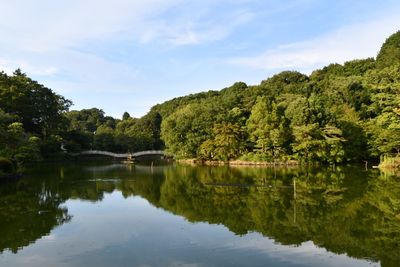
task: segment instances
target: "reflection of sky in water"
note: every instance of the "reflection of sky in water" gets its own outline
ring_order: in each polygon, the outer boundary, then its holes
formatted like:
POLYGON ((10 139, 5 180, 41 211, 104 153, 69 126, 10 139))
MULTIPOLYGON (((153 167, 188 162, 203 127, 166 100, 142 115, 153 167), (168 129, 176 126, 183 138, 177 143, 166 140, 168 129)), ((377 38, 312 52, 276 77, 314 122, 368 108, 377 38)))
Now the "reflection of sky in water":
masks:
POLYGON ((140 197, 132 197, 124 199, 120 192, 105 195, 104 201, 94 203, 75 200, 66 201, 69 212, 73 217, 71 222, 53 230, 49 236, 43 237, 34 244, 23 249, 17 255, 6 252, 0 255, 0 266, 83 266, 87 267, 94 266, 98 267, 103 266, 371 266, 370 262, 348 258, 344 255, 338 255, 328 252, 324 249, 315 247, 311 242, 307 242, 298 247, 278 245, 272 240, 255 233, 248 234, 244 236, 236 236, 221 225, 210 225, 206 223, 190 223, 182 217, 173 215, 161 209, 156 208, 140 197))

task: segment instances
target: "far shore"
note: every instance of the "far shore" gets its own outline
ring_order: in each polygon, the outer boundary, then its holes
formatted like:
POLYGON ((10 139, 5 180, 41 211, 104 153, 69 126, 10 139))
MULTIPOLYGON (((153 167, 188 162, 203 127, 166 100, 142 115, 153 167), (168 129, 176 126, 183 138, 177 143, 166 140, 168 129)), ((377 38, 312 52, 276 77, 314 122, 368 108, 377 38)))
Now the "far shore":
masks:
POLYGON ((240 160, 218 161, 201 160, 197 159, 179 159, 181 160, 176 160, 176 162, 194 165, 199 165, 220 166, 228 166, 226 165, 233 166, 296 166, 300 165, 300 162, 295 160, 285 161, 280 162, 258 161, 246 161, 240 160))
POLYGON ((22 177, 22 174, 20 173, 11 173, 9 174, 4 174, 0 176, 0 183, 9 181, 16 180, 22 177))

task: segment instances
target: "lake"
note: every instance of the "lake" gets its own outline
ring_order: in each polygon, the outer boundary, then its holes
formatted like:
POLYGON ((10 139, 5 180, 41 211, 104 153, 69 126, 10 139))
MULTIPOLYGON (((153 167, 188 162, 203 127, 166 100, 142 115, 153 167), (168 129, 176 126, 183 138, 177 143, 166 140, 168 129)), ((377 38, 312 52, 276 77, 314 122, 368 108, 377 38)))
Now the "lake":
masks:
POLYGON ((154 166, 127 165, 116 163, 62 163, 52 164, 42 164, 28 169, 24 178, 18 181, 0 185, 0 266, 86 266, 336 266, 400 266, 400 178, 390 174, 355 166, 331 168, 327 167, 265 168, 243 167, 201 167, 174 165, 154 166))

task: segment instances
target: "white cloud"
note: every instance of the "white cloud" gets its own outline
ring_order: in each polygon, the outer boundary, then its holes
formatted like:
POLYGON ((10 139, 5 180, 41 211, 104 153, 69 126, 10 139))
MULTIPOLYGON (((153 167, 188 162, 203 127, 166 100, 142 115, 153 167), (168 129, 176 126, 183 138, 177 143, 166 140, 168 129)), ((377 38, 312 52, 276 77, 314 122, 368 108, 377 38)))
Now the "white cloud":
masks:
POLYGON ((182 0, 116 0, 112 1, 102 0, 76 0, 58 1, 46 0, 40 1, 18 0, 2 3, 2 16, 0 16, 0 47, 0 68, 9 73, 19 67, 30 75, 49 76, 59 73, 74 73, 74 80, 83 75, 80 71, 93 73, 97 79, 111 77, 110 72, 119 76, 118 69, 131 75, 134 67, 114 62, 104 55, 92 50, 110 42, 118 43, 122 41, 133 46, 137 40, 142 45, 152 42, 163 47, 171 47, 198 44, 222 39, 229 35, 235 28, 251 19, 251 13, 245 10, 236 9, 232 12, 228 12, 218 17, 210 16, 210 6, 223 0, 195 4, 182 0), (229 25, 222 21, 230 21, 229 25))
POLYGON ((185 24, 183 28, 171 28, 166 31, 167 33, 166 38, 174 45, 180 45, 195 44, 219 40, 223 39, 233 32, 237 27, 244 24, 248 22, 253 18, 253 14, 249 11, 241 10, 243 11, 234 12, 226 16, 221 16, 218 20, 214 20, 208 21, 198 17, 198 19, 185 24), (230 23, 226 23, 227 20, 230 23))
POLYGON ((259 55, 244 57, 237 57, 229 60, 229 63, 242 65, 264 70, 285 69, 305 71, 306 72, 319 67, 332 63, 342 63, 349 60, 371 57, 375 57, 386 38, 400 29, 400 16, 396 15, 363 23, 359 23, 347 26, 313 39, 279 46, 279 47, 267 50, 259 55))
POLYGON ((140 1, 124 0, 106 1, 90 0, 52 1, 48 0, 39 2, 35 1, 9 1, 6 3, 2 3, 2 15, 0 18, 0 33, 8 38, 1 38, 0 43, 11 43, 25 50, 40 52, 74 46, 88 40, 95 40, 105 38, 111 36, 115 37, 119 35, 122 38, 126 38, 130 30, 140 24, 143 19, 150 16, 154 16, 168 8, 172 7, 178 0, 152 0, 140 1))
POLYGON ((174 45, 185 45, 217 40, 226 37, 237 26, 247 22, 251 17, 251 13, 244 11, 237 11, 230 14, 223 13, 208 21, 204 18, 210 15, 210 6, 223 0, 206 3, 196 4, 182 0, 125 0, 103 1, 99 0, 37 1, 20 0, 2 3, 2 16, 0 16, 0 34, 8 38, 0 38, 0 45, 6 45, 32 52, 46 52, 59 49, 78 47, 88 41, 105 40, 111 37, 115 40, 139 40, 143 42, 148 42, 156 40, 174 45), (175 12, 177 16, 160 16, 167 11, 175 12))
POLYGON ((42 64, 39 64, 34 66, 23 60, 14 60, 12 61, 0 58, 0 70, 4 71, 8 74, 12 74, 17 68, 21 68, 24 71, 28 72, 33 75, 42 76, 50 76, 57 73, 58 71, 57 67, 51 66, 42 66, 42 64))
POLYGON ((160 101, 178 95, 208 88, 217 89, 229 79, 244 79, 249 66, 259 69, 296 68, 311 69, 318 65, 359 57, 374 56, 382 41, 394 29, 385 24, 400 25, 397 17, 363 25, 354 25, 312 40, 281 46, 255 56, 233 58, 228 66, 223 58, 210 58, 245 50, 248 35, 265 35, 266 28, 275 28, 275 20, 267 19, 287 12, 284 10, 296 10, 315 0, 289 1, 270 0, 266 1, 244 0, 208 0, 198 1, 176 0, 44 0, 38 1, 24 0, 2 2, 0 21, 0 69, 10 73, 19 67, 31 77, 71 99, 80 107, 89 107, 93 105, 114 110, 131 107, 142 110, 141 105, 151 106, 151 101, 160 101), (116 104, 109 98, 114 94, 122 96, 116 104), (237 64, 246 66, 246 70, 237 68, 237 64), (232 46, 244 46, 239 49, 232 49, 232 46), (229 70, 238 71, 234 75, 229 70), (209 46, 200 47, 201 43, 209 46))

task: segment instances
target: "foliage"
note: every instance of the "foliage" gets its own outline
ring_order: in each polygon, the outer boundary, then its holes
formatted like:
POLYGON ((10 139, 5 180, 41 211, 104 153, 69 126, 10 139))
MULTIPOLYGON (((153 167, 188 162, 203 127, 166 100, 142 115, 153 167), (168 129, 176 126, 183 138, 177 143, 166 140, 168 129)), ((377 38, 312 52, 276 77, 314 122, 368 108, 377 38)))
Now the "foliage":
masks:
POLYGON ((220 160, 225 161, 236 158, 239 156, 242 151, 243 147, 243 136, 241 128, 238 124, 234 124, 227 122, 229 123, 218 123, 214 124, 213 131, 213 138, 205 141, 201 144, 199 153, 202 158, 209 160, 220 160))
POLYGON ((63 112, 67 111, 72 102, 56 94, 50 89, 36 82, 28 77, 18 69, 11 77, 3 72, 0 73, 0 108, 7 113, 17 116, 26 131, 44 137, 48 136, 49 134, 56 133, 64 128, 64 119, 63 112))
POLYGON ((382 46, 379 53, 377 57, 377 63, 379 67, 385 67, 393 65, 394 63, 398 63, 400 60, 400 31, 398 31, 398 32, 390 36, 385 42, 382 46))
POLYGON ((23 127, 22 123, 15 122, 8 125, 6 131, 4 132, 3 139, 5 141, 4 145, 0 151, 0 155, 20 163, 23 163, 27 161, 38 160, 40 157, 40 151, 39 144, 40 140, 38 137, 29 135, 25 133, 23 127))
POLYGON ((187 158, 196 157, 200 146, 204 141, 212 137, 212 130, 214 122, 213 118, 214 112, 214 106, 205 104, 190 104, 178 110, 162 121, 161 130, 161 137, 168 146, 166 151, 179 158, 187 158))
POLYGON ((124 112, 122 118, 122 120, 126 120, 132 117, 130 115, 128 112, 124 112))
POLYGON ((16 169, 14 163, 10 160, 6 158, 2 157, 0 157, 0 174, 4 173, 5 174, 12 173, 16 171, 16 169))
POLYGON ((285 118, 284 111, 285 109, 283 105, 278 106, 275 102, 271 102, 264 96, 258 98, 255 105, 253 106, 250 117, 247 121, 247 129, 250 139, 254 144, 256 152, 257 151, 261 154, 263 154, 272 159, 280 158, 281 156, 290 152, 289 144, 292 138, 291 131, 289 127, 289 120, 285 118))
POLYGON ((41 151, 47 151, 47 145, 53 137, 66 131, 67 121, 64 115, 72 103, 61 96, 56 94, 50 89, 29 78, 18 69, 10 76, 0 71, 0 155, 22 164, 27 161, 35 161, 41 158, 41 151))
POLYGON ((381 156, 379 167, 383 169, 399 169, 400 167, 400 157, 399 155, 391 156, 387 154, 381 156))
MULTIPOLYGON (((215 125, 238 125, 237 133, 240 137, 240 151, 236 158, 252 158, 272 161, 293 158, 306 162, 317 161, 332 164, 376 158, 383 153, 398 153, 400 149, 400 64, 397 56, 400 52, 399 39, 400 34, 396 33, 388 39, 382 48, 376 60, 372 58, 348 61, 343 64, 332 64, 314 72, 309 76, 293 71, 284 71, 265 80, 259 85, 249 87, 242 83, 237 83, 218 92, 211 91, 172 100, 156 106, 157 110, 163 110, 162 137, 167 149, 176 157, 197 157, 209 159, 217 159, 216 155, 222 151, 226 154, 217 157, 224 160, 234 155, 226 150, 221 150, 216 143, 215 125), (207 103, 207 105, 216 107, 213 112, 208 113, 202 127, 193 134, 192 120, 196 120, 197 125, 203 124, 198 121, 203 114, 199 112, 195 118, 189 109, 196 103, 207 103), (179 153, 191 143, 196 144, 190 149, 190 153, 179 153), (177 117, 179 112, 188 121, 179 126, 180 121, 177 117), (231 117, 233 109, 241 116, 231 117), (213 118, 214 123, 209 123, 209 118, 213 118)), ((232 141, 232 146, 237 146, 236 141, 232 141)))
POLYGON ((164 149, 175 158, 200 158, 210 160, 227 160, 239 158, 252 158, 273 161, 295 159, 306 162, 317 161, 332 164, 377 158, 384 153, 400 153, 400 31, 386 39, 376 58, 358 59, 339 64, 332 64, 312 72, 310 76, 294 71, 283 71, 253 86, 238 82, 219 91, 209 91, 176 98, 154 106, 149 113, 140 118, 131 117, 128 112, 123 113, 121 120, 106 116, 103 110, 96 108, 68 111, 71 102, 56 94, 50 89, 34 81, 17 69, 12 76, 0 72, 0 155, 24 161, 42 156, 47 157, 60 153, 62 146, 71 151, 98 149, 116 152, 137 151, 151 149, 164 149))

